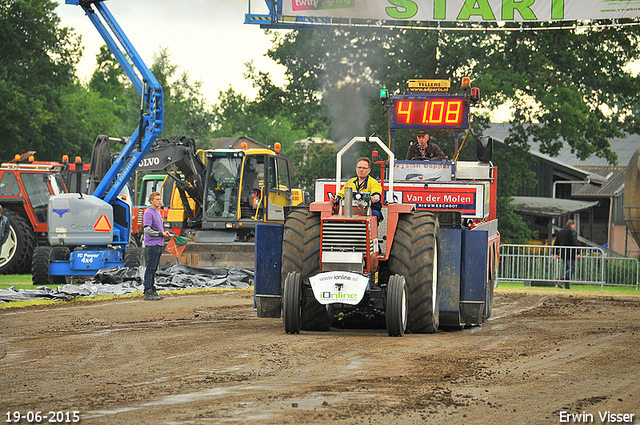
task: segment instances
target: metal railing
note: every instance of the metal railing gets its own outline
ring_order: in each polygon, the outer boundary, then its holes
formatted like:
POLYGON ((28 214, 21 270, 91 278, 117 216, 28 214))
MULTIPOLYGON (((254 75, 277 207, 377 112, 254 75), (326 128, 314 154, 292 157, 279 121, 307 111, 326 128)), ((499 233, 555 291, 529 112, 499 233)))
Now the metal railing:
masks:
POLYGON ((565 283, 561 278, 565 273, 565 262, 561 256, 562 250, 571 250, 578 256, 575 261, 575 271, 567 281, 572 284, 590 284, 601 285, 601 292, 605 286, 634 286, 638 291, 640 268, 640 262, 636 258, 616 257, 608 256, 603 249, 588 247, 561 247, 530 245, 517 245, 503 244, 500 249, 500 259, 497 276, 497 281, 521 281, 526 282, 537 281, 557 283, 565 283))

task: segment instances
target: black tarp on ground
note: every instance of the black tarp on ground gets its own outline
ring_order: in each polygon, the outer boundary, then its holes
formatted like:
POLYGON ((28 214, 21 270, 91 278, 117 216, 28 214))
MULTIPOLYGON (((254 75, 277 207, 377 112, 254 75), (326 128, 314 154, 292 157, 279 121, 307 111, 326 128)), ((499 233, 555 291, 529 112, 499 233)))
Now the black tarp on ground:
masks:
MULTIPOLYGON (((99 270, 95 277, 79 286, 69 284, 53 289, 44 286, 27 290, 23 289, 17 290, 13 287, 5 290, 0 290, 0 302, 21 301, 40 299, 63 300, 70 300, 77 297, 94 297, 98 295, 122 295, 137 292, 143 292, 143 279, 145 268, 126 268, 117 267, 99 270)), ((246 288, 253 285, 254 275, 253 270, 222 268, 206 269, 183 265, 173 265, 156 271, 156 287, 159 291, 207 288, 246 288)))

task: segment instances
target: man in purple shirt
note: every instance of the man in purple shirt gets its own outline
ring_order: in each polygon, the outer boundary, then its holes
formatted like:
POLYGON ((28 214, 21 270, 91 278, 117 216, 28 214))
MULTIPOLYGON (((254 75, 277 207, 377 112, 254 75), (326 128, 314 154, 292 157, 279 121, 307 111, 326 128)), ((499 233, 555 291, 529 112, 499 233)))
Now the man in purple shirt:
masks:
POLYGON ((154 286, 155 276, 162 253, 164 242, 164 237, 170 237, 170 233, 164 229, 163 220, 160 210, 162 205, 161 194, 158 192, 152 192, 149 196, 151 207, 145 210, 143 218, 144 244, 146 248, 147 261, 146 262, 146 269, 144 279, 144 300, 152 300, 150 301, 162 300, 164 297, 158 294, 154 286))

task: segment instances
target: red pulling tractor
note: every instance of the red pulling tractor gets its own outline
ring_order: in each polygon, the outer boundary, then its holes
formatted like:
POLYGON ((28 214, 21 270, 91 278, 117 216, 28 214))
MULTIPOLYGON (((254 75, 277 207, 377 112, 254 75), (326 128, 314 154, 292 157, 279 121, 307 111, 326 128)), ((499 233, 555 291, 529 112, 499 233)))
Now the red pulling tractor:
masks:
MULTIPOLYGON (((305 208, 292 208, 285 221, 282 246, 281 287, 283 321, 286 333, 298 333, 302 330, 327 330, 333 325, 364 321, 384 323, 390 336, 403 336, 405 332, 432 333, 441 328, 457 329, 482 323, 491 315, 494 282, 499 256, 500 238, 495 214, 496 196, 496 168, 491 162, 491 139, 483 138, 479 141, 478 162, 446 161, 396 161, 393 152, 376 137, 352 139, 338 154, 336 182, 318 181, 316 187, 316 201, 305 208), (343 182, 340 175, 341 159, 349 148, 360 142, 377 144, 388 157, 388 161, 378 161, 374 151, 374 162, 383 166, 381 180, 384 193, 383 219, 380 223, 369 213, 370 198, 368 193, 346 193, 338 212, 329 201, 329 193, 337 193, 343 182)), ((392 130, 404 124, 410 128, 429 127, 426 122, 412 122, 411 109, 420 106, 422 118, 446 116, 448 95, 419 93, 409 96, 397 96, 390 107, 392 130)), ((448 117, 460 128, 468 127, 469 96, 454 96, 463 99, 448 117)), ((258 307, 270 298, 256 293, 258 307)), ((259 284, 256 274, 256 292, 259 284)))

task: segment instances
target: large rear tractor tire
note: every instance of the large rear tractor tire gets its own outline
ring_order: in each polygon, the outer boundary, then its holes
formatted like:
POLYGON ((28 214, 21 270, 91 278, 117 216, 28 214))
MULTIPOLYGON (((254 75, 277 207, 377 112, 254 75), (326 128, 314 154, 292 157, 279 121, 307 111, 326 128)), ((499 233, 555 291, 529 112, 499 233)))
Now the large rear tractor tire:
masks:
POLYGON ((439 223, 437 217, 430 212, 418 211, 407 214, 401 214, 398 223, 390 253, 389 266, 390 275, 398 274, 405 277, 409 295, 409 330, 414 333, 433 333, 437 331, 439 326, 439 288, 438 284, 439 236, 439 223))
POLYGON ((3 213, 10 220, 10 233, 8 239, 2 246, 0 253, 0 274, 15 274, 28 273, 31 267, 33 252, 36 244, 34 232, 28 220, 18 213, 9 209, 5 209, 3 213))
MULTIPOLYGON (((320 235, 321 227, 319 214, 310 212, 304 209, 300 208, 292 211, 287 217, 284 228, 281 276, 285 279, 290 272, 299 272, 301 277, 301 282, 305 282, 311 276, 319 272, 320 250, 320 235)), ((311 295, 306 292, 303 284, 302 286, 301 329, 315 331, 326 331, 330 329, 332 318, 326 307, 322 305, 311 295)))
POLYGON ((407 328, 409 308, 406 284, 404 277, 400 275, 392 275, 389 279, 386 302, 386 325, 389 336, 395 337, 404 335, 407 328))
POLYGON ((301 327, 301 298, 302 284, 300 274, 299 272, 290 272, 285 279, 283 291, 283 321, 286 334, 299 334, 301 327))
POLYGON ((51 255, 51 247, 47 246, 41 246, 34 249, 32 260, 32 267, 31 271, 32 277, 32 285, 39 286, 51 284, 51 279, 49 267, 51 255))

